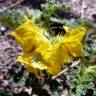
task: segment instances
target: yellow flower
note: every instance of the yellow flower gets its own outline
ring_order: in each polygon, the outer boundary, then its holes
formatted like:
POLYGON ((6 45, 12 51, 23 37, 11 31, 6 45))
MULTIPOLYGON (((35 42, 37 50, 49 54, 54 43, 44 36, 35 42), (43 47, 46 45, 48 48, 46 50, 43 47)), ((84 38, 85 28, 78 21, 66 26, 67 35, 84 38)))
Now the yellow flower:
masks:
POLYGON ((16 29, 16 32, 11 33, 11 36, 15 37, 18 44, 20 44, 23 49, 24 53, 22 56, 17 57, 17 61, 18 61, 24 64, 28 70, 30 69, 34 69, 32 70, 36 69, 35 71, 39 69, 41 70, 45 70, 46 68, 46 66, 41 63, 42 62, 36 63, 32 62, 32 58, 34 54, 38 53, 42 53, 40 54, 44 55, 45 51, 51 48, 51 45, 47 38, 44 36, 42 31, 39 27, 34 24, 35 23, 30 20, 27 20, 27 21, 16 29))
POLYGON ((71 29, 67 27, 66 26, 67 30, 66 29, 67 33, 66 36, 65 36, 58 42, 54 45, 52 49, 49 53, 48 55, 48 53, 44 55, 44 58, 45 60, 50 66, 49 65, 47 71, 53 75, 55 75, 59 73, 61 69, 62 65, 63 67, 64 62, 68 62, 70 60, 75 57, 81 57, 82 55, 82 49, 83 47, 81 43, 83 37, 85 33, 85 29, 81 27, 73 30, 74 29, 71 29))
POLYGON ((64 62, 68 62, 70 60, 75 57, 81 57, 82 55, 82 47, 83 47, 81 43, 83 37, 85 33, 85 29, 84 28, 80 28, 72 29, 68 27, 64 27, 66 31, 66 35, 63 37, 57 42, 53 45, 50 42, 43 34, 43 31, 30 20, 27 20, 27 21, 16 29, 16 32, 12 33, 11 35, 15 37, 18 44, 20 44, 22 46, 24 53, 22 56, 17 57, 17 61, 18 61, 24 64, 26 68, 29 72, 33 72, 37 75, 38 74, 38 70, 40 71, 45 70, 49 73, 53 75, 57 75, 60 71, 62 66, 63 66, 64 62), (38 55, 39 54, 41 55, 38 55))
POLYGON ((64 45, 66 46, 68 51, 69 51, 69 54, 76 57, 77 56, 78 57, 82 56, 82 48, 83 48, 82 44, 82 40, 84 36, 86 31, 85 28, 81 27, 80 28, 72 29, 68 28, 70 29, 66 28, 70 31, 69 32, 65 29, 67 32, 67 33, 63 40, 64 45))
POLYGON ((24 53, 25 58, 26 57, 29 57, 33 55, 34 51, 37 51, 35 50, 42 52, 42 53, 46 50, 51 47, 50 43, 46 37, 44 35, 43 37, 43 32, 42 31, 39 27, 34 24, 35 23, 30 20, 27 20, 25 23, 20 26, 18 26, 20 27, 16 29, 16 32, 13 32, 11 35, 16 38, 17 43, 21 45, 23 49, 24 53))
POLYGON ((48 68, 41 62, 32 62, 32 58, 30 57, 25 58, 21 56, 17 56, 19 57, 15 60, 25 64, 25 68, 29 71, 28 72, 36 73, 34 74, 38 75, 38 68, 40 70, 44 70, 48 68))

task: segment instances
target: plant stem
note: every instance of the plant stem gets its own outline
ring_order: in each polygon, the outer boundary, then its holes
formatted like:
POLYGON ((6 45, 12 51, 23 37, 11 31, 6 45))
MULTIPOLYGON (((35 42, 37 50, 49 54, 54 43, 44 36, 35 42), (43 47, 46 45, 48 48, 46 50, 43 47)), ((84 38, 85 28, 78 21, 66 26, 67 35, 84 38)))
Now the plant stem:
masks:
POLYGON ((52 77, 53 80, 57 78, 61 75, 68 71, 69 68, 72 68, 76 66, 80 63, 80 60, 77 61, 70 66, 70 67, 63 70, 55 76, 52 77))

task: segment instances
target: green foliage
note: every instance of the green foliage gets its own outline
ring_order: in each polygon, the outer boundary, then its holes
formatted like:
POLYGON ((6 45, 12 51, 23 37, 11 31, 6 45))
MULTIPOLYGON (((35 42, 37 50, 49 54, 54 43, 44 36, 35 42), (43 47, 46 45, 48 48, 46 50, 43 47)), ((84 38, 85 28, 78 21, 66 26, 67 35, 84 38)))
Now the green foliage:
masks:
POLYGON ((20 14, 21 13, 17 10, 7 10, 5 11, 0 11, 0 22, 4 23, 5 25, 14 29, 18 27, 18 26, 24 22, 24 15, 20 14))
POLYGON ((10 10, 2 11, 0 13, 0 22, 1 22, 7 26, 13 29, 15 29, 23 23, 25 22, 25 17, 23 16, 27 16, 28 18, 32 18, 27 9, 24 11, 17 10, 13 9, 14 10, 10 10))
POLYGON ((0 11, 0 22, 13 29, 15 29, 20 25, 25 22, 26 18, 25 20, 25 16, 30 19, 31 19, 36 22, 38 22, 40 19, 41 15, 41 11, 39 10, 35 10, 31 9, 33 10, 26 8, 24 9, 26 10, 16 10, 14 9, 12 10, 0 11))
MULTIPOLYGON (((55 18, 55 23, 60 23, 58 24, 62 23, 62 20, 60 19, 62 19, 60 15, 59 14, 58 15, 59 11, 65 11, 63 12, 68 11, 70 10, 70 7, 64 4, 57 3, 53 2, 47 2, 46 4, 42 4, 41 7, 42 15, 41 22, 42 20, 42 25, 48 29, 49 29, 49 32, 52 27, 52 22, 54 22, 53 18, 54 20, 55 18), (50 27, 51 27, 51 28, 50 29, 50 27)), ((64 13, 63 14, 64 16, 64 13)), ((66 15, 66 17, 67 17, 67 16, 66 15)), ((51 29, 51 31, 52 31, 52 30, 51 29)), ((61 12, 61 13, 62 13, 62 12, 61 12)))
POLYGON ((41 7, 43 16, 48 22, 49 20, 52 16, 59 17, 56 12, 59 10, 63 10, 67 11, 70 10, 69 6, 68 6, 64 4, 57 3, 53 2, 47 2, 46 4, 42 4, 41 7))
POLYGON ((66 20, 65 18, 64 23, 64 25, 74 28, 78 27, 82 27, 83 26, 84 28, 85 22, 83 19, 74 19, 66 20))
POLYGON ((92 33, 91 31, 90 33, 90 29, 85 38, 85 39, 84 43, 85 41, 83 52, 84 62, 88 63, 87 64, 87 65, 91 65, 89 64, 94 65, 96 64, 96 37, 95 30, 93 29, 91 29, 92 33))
POLYGON ((1 91, 0 89, 0 96, 14 96, 12 92, 6 91, 1 91))
POLYGON ((38 9, 33 9, 25 8, 25 10, 22 10, 22 14, 23 14, 28 17, 28 18, 34 20, 32 21, 38 22, 41 18, 42 12, 38 9))
MULTIPOLYGON (((95 31, 94 30, 95 26, 94 28, 90 27, 92 28, 89 27, 88 31, 89 31, 89 33, 87 33, 87 36, 85 38, 85 42, 83 52, 83 58, 81 59, 81 63, 77 68, 73 68, 70 72, 69 77, 70 78, 68 84, 69 82, 70 89, 70 93, 75 95, 76 96, 89 96, 88 91, 90 91, 91 89, 92 94, 91 92, 91 96, 96 96, 96 92, 95 81, 94 83, 96 76, 96 34, 94 34, 95 31), (92 32, 90 33, 90 28, 92 32)), ((89 25, 88 23, 87 25, 89 25)), ((86 26, 86 23, 85 24, 86 26)))
POLYGON ((25 81, 27 77, 25 73, 24 72, 24 68, 25 67, 21 66, 15 71, 17 72, 14 72, 14 73, 11 77, 9 81, 16 87, 24 86, 25 85, 25 81))
POLYGON ((69 83, 70 88, 71 90, 70 89, 71 94, 74 94, 76 96, 85 96, 87 92, 89 89, 93 90, 93 95, 95 91, 94 82, 93 74, 91 75, 90 76, 91 70, 90 72, 86 71, 90 69, 86 69, 86 67, 82 65, 81 66, 80 65, 78 69, 72 69, 70 73, 70 77, 68 78, 70 78, 69 83))

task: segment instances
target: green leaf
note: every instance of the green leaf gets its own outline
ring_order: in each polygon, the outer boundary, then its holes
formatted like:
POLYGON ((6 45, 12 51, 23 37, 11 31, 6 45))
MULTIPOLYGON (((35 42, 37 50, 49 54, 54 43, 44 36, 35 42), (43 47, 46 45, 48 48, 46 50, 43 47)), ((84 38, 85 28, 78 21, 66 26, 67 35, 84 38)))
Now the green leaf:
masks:
POLYGON ((15 29, 24 22, 24 16, 17 10, 9 10, 5 11, 0 11, 0 22, 1 22, 7 26, 12 28, 15 29))

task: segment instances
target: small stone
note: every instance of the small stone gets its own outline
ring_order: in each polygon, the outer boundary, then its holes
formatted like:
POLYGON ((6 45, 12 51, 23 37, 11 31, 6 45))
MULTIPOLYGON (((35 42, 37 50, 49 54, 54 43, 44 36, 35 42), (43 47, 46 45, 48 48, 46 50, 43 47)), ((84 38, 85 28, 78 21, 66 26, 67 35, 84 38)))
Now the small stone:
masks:
POLYGON ((0 31, 2 32, 6 31, 6 27, 5 27, 1 25, 0 26, 0 31))

